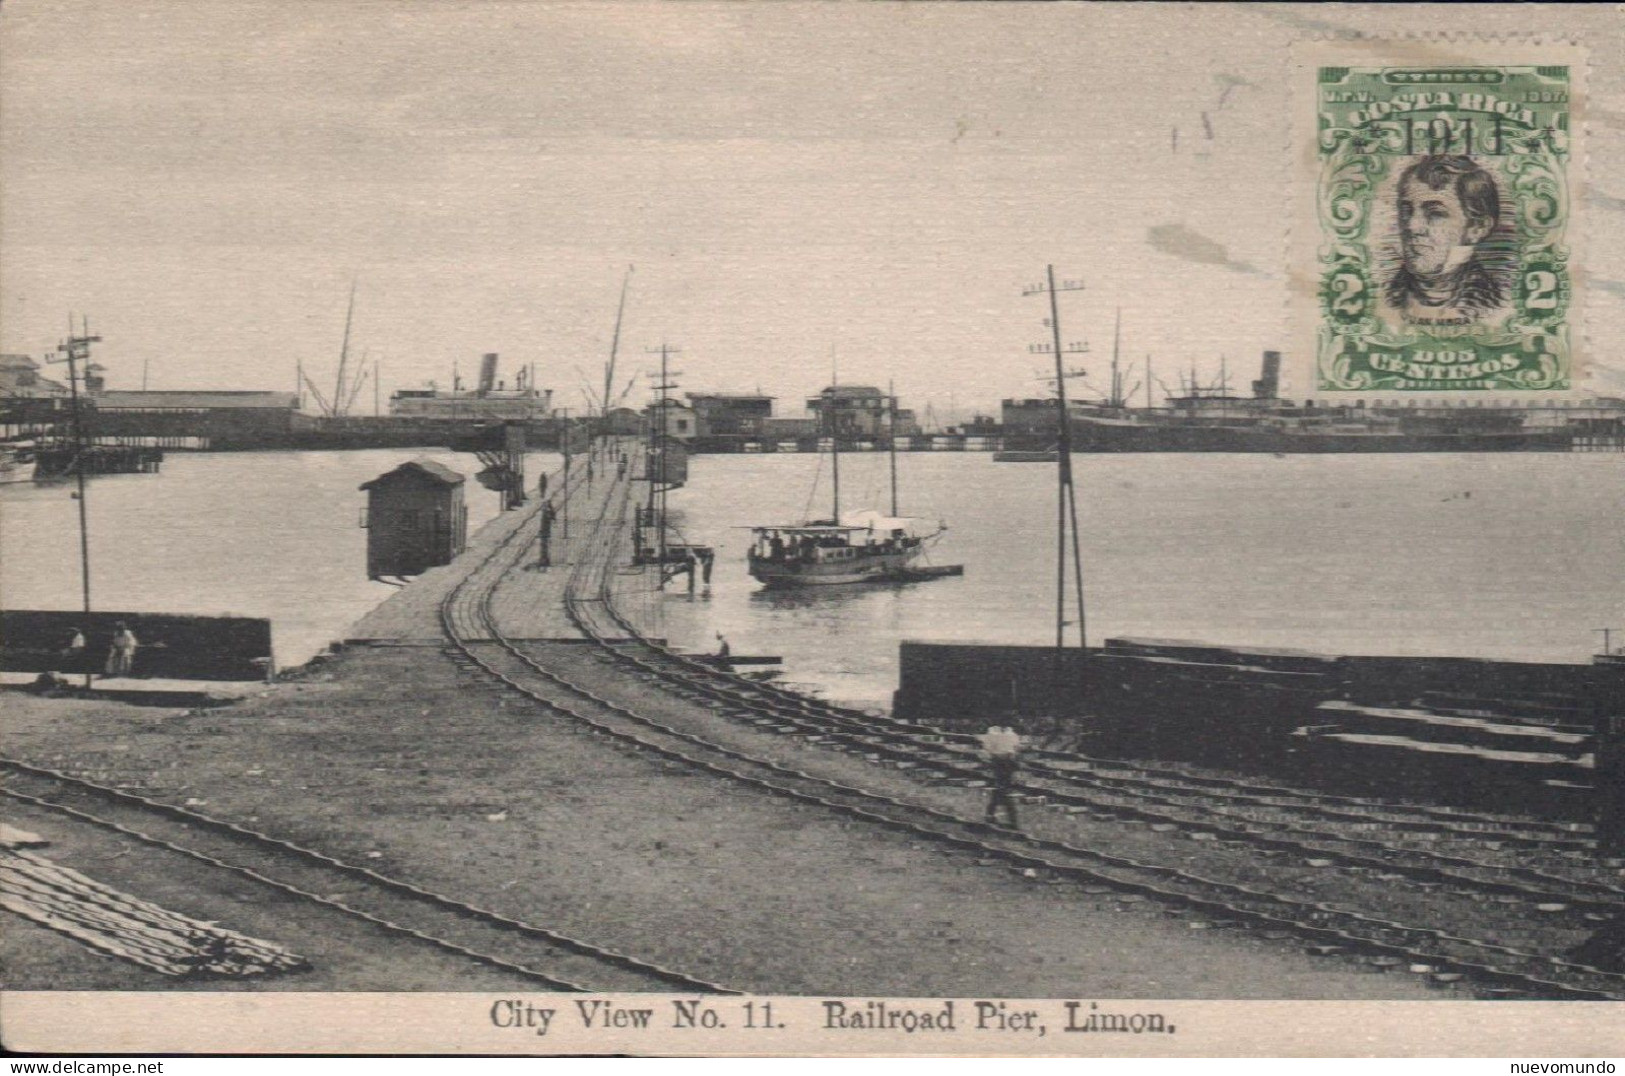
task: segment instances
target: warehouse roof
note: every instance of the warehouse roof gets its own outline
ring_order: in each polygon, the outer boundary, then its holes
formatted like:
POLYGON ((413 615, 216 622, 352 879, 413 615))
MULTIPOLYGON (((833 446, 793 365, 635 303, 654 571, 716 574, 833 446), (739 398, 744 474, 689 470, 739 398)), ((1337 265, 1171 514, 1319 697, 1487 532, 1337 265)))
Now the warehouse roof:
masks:
POLYGON ((267 409, 290 410, 298 406, 297 394, 285 392, 229 390, 221 391, 155 390, 151 391, 107 391, 94 396, 95 405, 102 410, 135 409, 204 409, 213 410, 236 409, 267 409))

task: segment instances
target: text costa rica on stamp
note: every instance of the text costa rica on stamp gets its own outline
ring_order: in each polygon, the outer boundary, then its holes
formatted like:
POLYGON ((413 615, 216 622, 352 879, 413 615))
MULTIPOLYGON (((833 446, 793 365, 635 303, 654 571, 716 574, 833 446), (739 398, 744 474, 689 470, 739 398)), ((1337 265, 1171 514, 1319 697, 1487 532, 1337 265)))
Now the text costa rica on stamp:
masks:
POLYGON ((1573 280, 1576 65, 1436 63, 1426 54, 1419 63, 1314 65, 1307 71, 1315 78, 1313 328, 1311 385, 1314 392, 1562 392, 1575 388, 1578 296, 1573 280))

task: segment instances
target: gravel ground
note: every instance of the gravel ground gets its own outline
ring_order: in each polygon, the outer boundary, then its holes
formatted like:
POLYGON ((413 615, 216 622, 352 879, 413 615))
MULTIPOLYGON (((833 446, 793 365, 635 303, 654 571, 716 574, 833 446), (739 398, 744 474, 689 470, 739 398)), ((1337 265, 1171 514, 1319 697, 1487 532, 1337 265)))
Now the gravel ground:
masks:
MULTIPOLYGON (((177 802, 202 800, 200 808, 414 882, 742 989, 771 993, 1236 998, 1449 998, 1404 974, 1370 972, 1241 930, 1198 930, 1157 906, 1021 878, 1007 870, 632 753, 506 696, 432 647, 360 648, 231 708, 193 713, 33 698, 9 707, 6 753, 177 802)), ((495 989, 485 977, 446 968, 440 956, 409 953, 400 943, 265 901, 227 899, 240 916, 204 915, 313 957, 317 971, 288 980, 303 989, 495 989)), ((117 967, 108 958, 53 959, 65 942, 43 930, 5 931, 6 977, 11 988, 171 988, 164 977, 117 967)), ((207 901, 208 882, 186 883, 153 853, 93 856, 74 839, 61 850, 63 863, 184 911, 183 889, 207 901)), ((598 688, 627 681, 595 664, 598 688)))
POLYGON ((211 868, 182 855, 42 809, 7 803, 7 821, 52 842, 38 853, 102 882, 173 911, 286 947, 312 963, 309 971, 244 979, 167 977, 101 953, 22 917, 7 915, 0 948, 0 989, 387 991, 535 991, 535 980, 477 964, 234 874, 211 868))
MULTIPOLYGON (((1387 870, 1337 866, 1317 857, 1233 847, 1133 820, 1109 820, 1032 806, 1022 808, 1022 827, 1028 833, 1217 880, 1266 889, 1307 902, 1322 902, 1542 953, 1564 953, 1585 940, 1599 925, 1573 909, 1560 913, 1541 912, 1530 903, 1451 885, 1417 884, 1387 870)), ((862 758, 749 726, 655 689, 636 676, 614 676, 608 670, 626 667, 595 647, 530 642, 525 649, 557 673, 633 710, 746 752, 847 783, 967 817, 979 816, 988 793, 982 789, 926 784, 909 772, 879 766, 862 758)), ((1583 861, 1558 866, 1558 876, 1618 883, 1620 872, 1583 861)), ((1553 868, 1528 850, 1451 849, 1474 857, 1553 868)), ((1563 881, 1550 884, 1556 899, 1562 899, 1563 881)))

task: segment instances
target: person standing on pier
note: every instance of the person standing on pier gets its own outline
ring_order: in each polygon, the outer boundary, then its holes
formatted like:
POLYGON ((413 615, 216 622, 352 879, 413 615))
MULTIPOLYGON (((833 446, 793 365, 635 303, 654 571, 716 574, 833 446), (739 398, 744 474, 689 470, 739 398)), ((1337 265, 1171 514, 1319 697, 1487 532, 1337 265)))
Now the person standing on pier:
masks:
POLYGON ((1008 827, 1012 829, 1020 828, 1014 797, 1014 787, 1020 764, 1019 758, 1023 745, 1021 736, 1010 727, 992 726, 980 737, 984 753, 988 759, 992 786, 985 817, 987 823, 996 825, 999 807, 1003 807, 1008 818, 1008 827))
POLYGON ((62 671, 71 672, 81 672, 86 670, 85 658, 87 647, 86 638, 81 628, 75 626, 70 628, 71 636, 69 643, 62 653, 62 671))
POLYGON ((125 622, 119 621, 114 632, 106 668, 106 675, 110 677, 125 677, 131 675, 139 642, 125 622))

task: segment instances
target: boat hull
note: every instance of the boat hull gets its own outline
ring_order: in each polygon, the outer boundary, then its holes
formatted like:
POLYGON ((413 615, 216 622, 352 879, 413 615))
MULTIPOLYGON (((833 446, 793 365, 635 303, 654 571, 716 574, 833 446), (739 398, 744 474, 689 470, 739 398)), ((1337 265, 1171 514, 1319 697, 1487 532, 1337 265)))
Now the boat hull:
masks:
POLYGON ((779 588, 897 582, 911 578, 910 562, 919 554, 917 550, 856 556, 851 558, 816 562, 780 561, 751 557, 749 563, 750 575, 768 587, 779 588))

